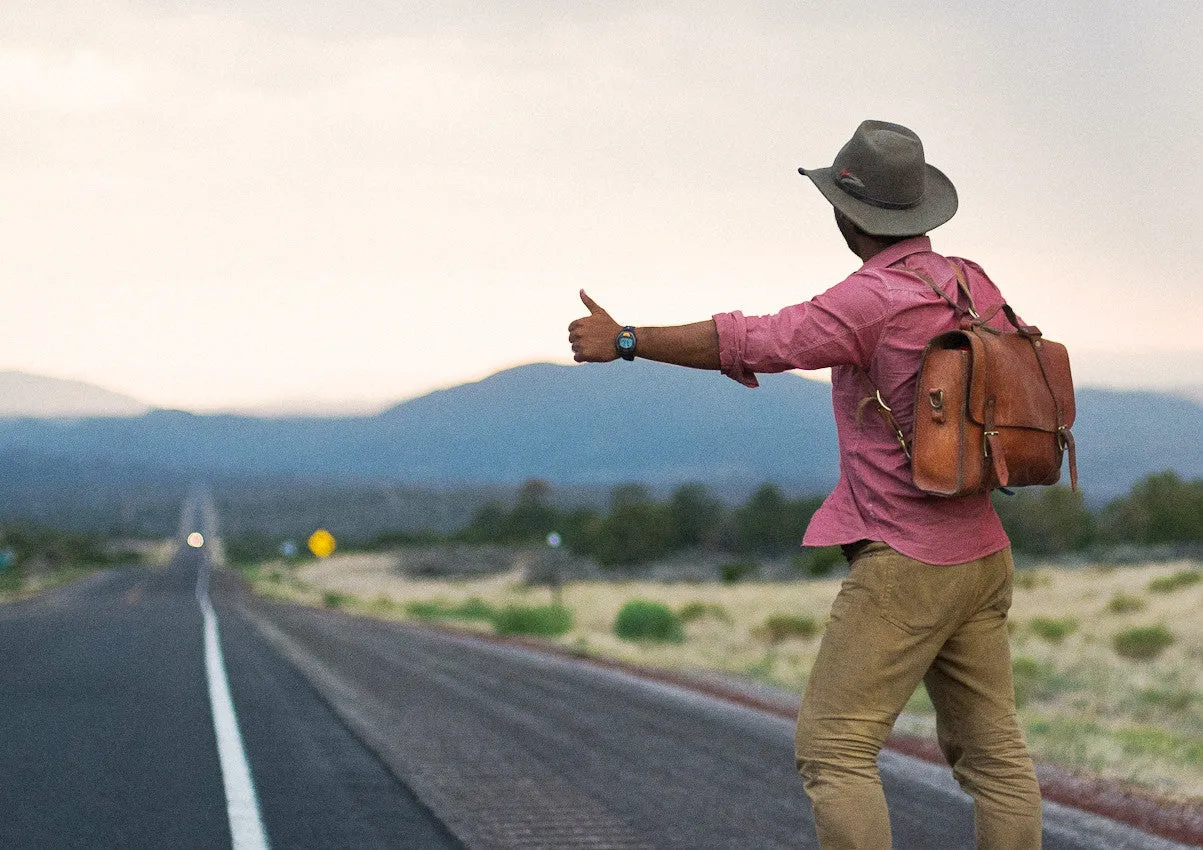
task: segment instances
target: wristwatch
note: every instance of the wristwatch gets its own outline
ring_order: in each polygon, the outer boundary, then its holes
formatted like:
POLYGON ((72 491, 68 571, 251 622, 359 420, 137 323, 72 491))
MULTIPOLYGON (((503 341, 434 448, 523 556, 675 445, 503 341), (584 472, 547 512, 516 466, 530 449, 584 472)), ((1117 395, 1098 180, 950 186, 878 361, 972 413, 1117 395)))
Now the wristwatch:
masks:
POLYGON ((634 327, 625 325, 617 335, 615 341, 615 346, 619 356, 628 361, 633 361, 635 357, 636 346, 637 342, 634 327))

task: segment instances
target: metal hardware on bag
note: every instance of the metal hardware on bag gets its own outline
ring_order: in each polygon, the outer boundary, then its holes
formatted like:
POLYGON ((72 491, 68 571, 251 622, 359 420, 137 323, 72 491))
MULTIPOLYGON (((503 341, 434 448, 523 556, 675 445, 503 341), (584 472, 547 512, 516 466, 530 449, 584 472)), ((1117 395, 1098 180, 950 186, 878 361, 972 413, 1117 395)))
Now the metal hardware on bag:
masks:
POLYGON ((989 438, 993 436, 999 436, 999 431, 983 431, 983 457, 990 457, 989 444, 989 438))
MULTIPOLYGON (((897 426, 895 421, 892 416, 888 416, 888 421, 894 431, 895 438, 897 439, 907 459, 911 460, 911 452, 904 434, 897 426)), ((885 414, 892 414, 892 410, 885 402, 881 394, 880 390, 874 389, 875 397, 877 403, 881 411, 885 414)))
POLYGON ((1058 441, 1059 447, 1064 452, 1068 446, 1068 440, 1066 436, 1066 426, 1062 425, 1057 428, 1058 441))
POLYGON ((933 410, 938 411, 943 410, 943 393, 942 389, 929 391, 929 402, 933 410))

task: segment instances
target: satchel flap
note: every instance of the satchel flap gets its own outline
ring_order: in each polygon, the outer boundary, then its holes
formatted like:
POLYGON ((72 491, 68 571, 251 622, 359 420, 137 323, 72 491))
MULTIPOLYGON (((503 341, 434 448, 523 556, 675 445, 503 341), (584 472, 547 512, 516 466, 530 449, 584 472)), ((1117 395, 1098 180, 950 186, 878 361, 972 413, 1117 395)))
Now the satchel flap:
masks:
POLYGON ((1072 426, 1075 414, 1067 351, 1063 345, 1043 339, 1032 340, 1020 334, 1011 332, 967 331, 974 362, 969 414, 976 423, 985 424, 988 400, 994 399, 994 423, 996 427, 1017 427, 1056 432, 1059 425, 1072 426), (1034 348, 1034 344, 1040 345, 1043 371, 1034 348))

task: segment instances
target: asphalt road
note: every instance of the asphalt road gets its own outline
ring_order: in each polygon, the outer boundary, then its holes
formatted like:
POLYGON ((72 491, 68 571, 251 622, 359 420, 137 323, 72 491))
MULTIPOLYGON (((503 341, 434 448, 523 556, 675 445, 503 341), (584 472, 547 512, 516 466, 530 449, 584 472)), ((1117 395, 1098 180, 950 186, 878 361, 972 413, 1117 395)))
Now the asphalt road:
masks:
MULTIPOLYGON (((673 848, 814 848, 810 810, 792 766, 791 722, 684 690, 530 650, 248 598, 231 574, 217 574, 209 590, 220 627, 220 647, 263 835, 272 847, 673 848)), ((116 569, 51 594, 0 608, 0 847, 230 847, 238 818, 225 754, 219 755, 197 589, 209 546, 183 549, 168 570, 116 569)), ((943 769, 889 752, 882 761, 899 848, 972 847, 971 807, 943 769)), ((1045 848, 1168 848, 1177 846, 1095 817, 1053 806, 1048 809, 1045 848)))
MULTIPOLYGON (((168 570, 128 569, 107 572, 41 598, 0 607, 0 848, 230 848, 231 828, 204 667, 201 611, 195 595, 202 551, 184 548, 168 570)), ((234 617, 221 625, 226 667, 267 837, 275 848, 457 847, 461 846, 396 777, 334 715, 312 686, 234 617)))
MULTIPOLYGON (((793 722, 631 675, 521 648, 426 630, 246 599, 230 597, 227 604, 313 680, 348 723, 468 846, 487 848, 797 848, 816 847, 809 805, 793 768, 793 722)), ((944 768, 887 751, 881 761, 897 848, 972 848, 972 806, 944 768)), ((1048 804, 1044 845, 1049 850, 1089 850, 1180 846, 1094 816, 1048 804)))

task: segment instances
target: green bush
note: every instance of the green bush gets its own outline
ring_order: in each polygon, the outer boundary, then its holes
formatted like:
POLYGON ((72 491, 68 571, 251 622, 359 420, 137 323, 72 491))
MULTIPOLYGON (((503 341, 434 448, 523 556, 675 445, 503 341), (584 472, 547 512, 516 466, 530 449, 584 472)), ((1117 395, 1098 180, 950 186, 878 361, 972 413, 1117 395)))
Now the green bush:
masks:
POLYGON ((322 594, 322 599, 324 607, 334 609, 341 608, 355 600, 353 596, 347 594, 335 591, 329 591, 322 594))
POLYGON ((775 645, 789 639, 795 638, 808 639, 817 635, 820 630, 819 623, 812 617, 788 614, 773 614, 766 618, 763 624, 756 630, 756 634, 769 643, 775 645))
POLYGON ((493 622, 496 633, 502 635, 528 635, 546 637, 554 637, 562 635, 570 631, 573 625, 573 616, 571 610, 561 605, 552 604, 540 606, 509 606, 503 609, 494 616, 493 622))
POLYGON ((678 613, 678 617, 684 624, 709 617, 724 622, 730 622, 731 618, 720 604, 698 601, 692 601, 682 606, 678 613))
POLYGON ((1132 613, 1140 611, 1147 607, 1146 601, 1140 597, 1129 595, 1120 591, 1114 595, 1108 602, 1106 606, 1106 610, 1111 613, 1119 614, 1132 613))
POLYGON ((614 627, 615 634, 622 639, 634 641, 654 641, 679 643, 685 638, 680 617, 664 604, 642 600, 632 600, 624 605, 617 615, 614 627))
POLYGON ((1172 575, 1155 578, 1148 583, 1148 591, 1155 593, 1168 593, 1198 584, 1203 580, 1203 572, 1196 570, 1188 570, 1178 572, 1172 575))
POLYGON ((467 620, 492 620, 497 613, 495 608, 477 597, 473 597, 451 609, 452 616, 467 620))
POLYGON ((1158 709, 1173 715, 1189 711, 1196 703, 1203 703, 1203 693, 1185 688, 1149 688, 1138 691, 1134 696, 1138 704, 1143 707, 1158 709))
POLYGON ((1034 659, 1027 657, 1015 657, 1012 662, 1013 681, 1016 706, 1023 707, 1030 701, 1034 690, 1039 681, 1046 673, 1044 665, 1034 659))
POLYGON ((449 619, 491 621, 498 615, 496 609, 478 598, 474 597, 464 602, 456 605, 435 601, 415 601, 408 603, 405 607, 406 614, 421 619, 449 619))
POLYGON ((1033 633, 1047 642, 1056 644, 1061 642, 1070 634, 1077 630, 1079 624, 1077 620, 1072 618, 1065 618, 1057 619, 1041 617, 1036 617, 1031 620, 1029 627, 1033 633))
POLYGON ((1118 633, 1113 638, 1113 648, 1121 656, 1135 660, 1150 660, 1156 658, 1167 648, 1174 643, 1174 637, 1163 625, 1130 628, 1118 633))
POLYGON ((1040 701, 1054 699, 1057 695, 1074 689, 1078 684, 1071 675, 1056 670, 1051 664, 1028 657, 1021 656, 1013 659, 1012 666, 1014 691, 1017 706, 1023 707, 1033 700, 1040 701))

